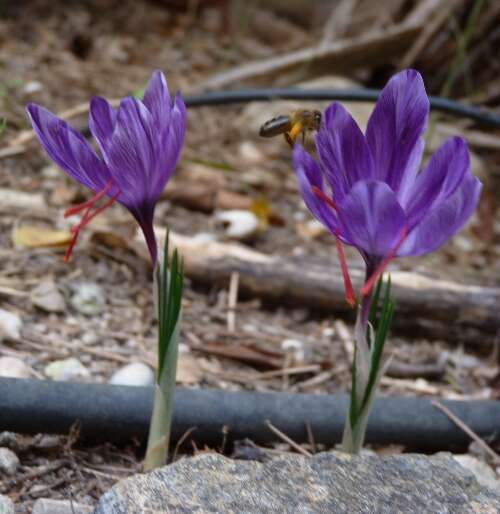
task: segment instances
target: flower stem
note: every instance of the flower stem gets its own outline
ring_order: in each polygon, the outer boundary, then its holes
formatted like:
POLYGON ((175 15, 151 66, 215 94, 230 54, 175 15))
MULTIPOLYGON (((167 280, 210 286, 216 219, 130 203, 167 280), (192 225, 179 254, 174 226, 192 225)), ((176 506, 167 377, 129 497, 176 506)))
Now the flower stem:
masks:
MULTIPOLYGON (((373 296, 372 288, 363 298, 358 309, 355 330, 355 347, 352 371, 350 406, 346 418, 342 443, 342 450, 351 454, 359 454, 364 441, 367 424, 372 402, 365 402, 369 385, 369 378, 372 371, 371 352, 370 346, 374 343, 369 335, 369 319, 373 296)), ((367 280, 371 275, 373 271, 373 266, 367 266, 366 275, 367 280)))
POLYGON ((162 373, 155 387, 155 393, 153 411, 149 433, 146 453, 143 468, 145 472, 165 465, 167 460, 170 437, 173 408, 173 399, 174 395, 177 360, 178 344, 170 344, 167 349, 166 360, 162 373))
POLYGON ((157 300, 155 308, 158 315, 158 366, 154 402, 147 447, 143 467, 145 472, 166 464, 168 455, 176 380, 176 374, 178 350, 178 340, 181 322, 183 278, 182 262, 175 249, 171 260, 169 260, 168 243, 168 234, 167 232, 165 247, 155 268, 154 279, 154 296, 157 300))

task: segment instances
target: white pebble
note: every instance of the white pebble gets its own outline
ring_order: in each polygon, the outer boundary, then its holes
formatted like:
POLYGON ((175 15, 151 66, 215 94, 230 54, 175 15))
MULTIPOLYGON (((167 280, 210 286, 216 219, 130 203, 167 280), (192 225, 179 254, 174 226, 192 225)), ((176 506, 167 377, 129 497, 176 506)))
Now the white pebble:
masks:
POLYGON ((257 233, 259 225, 258 217, 249 210, 231 210, 218 212, 215 216, 215 221, 223 226, 225 235, 227 238, 243 241, 250 239, 257 233))
POLYGON ((3 377, 19 378, 24 379, 32 377, 32 369, 25 363, 20 359, 14 357, 4 356, 0 358, 0 376, 3 377))
POLYGON ((115 385, 140 386, 149 386, 154 384, 155 380, 155 375, 152 369, 142 362, 133 362, 121 368, 114 373, 108 383, 115 385))
POLYGON ((39 92, 43 90, 43 85, 40 81, 34 80, 26 83, 23 89, 26 94, 31 94, 39 92))
POLYGON ((22 325, 22 321, 19 315, 8 311, 4 309, 0 308, 0 339, 5 336, 16 339, 20 338, 20 332, 22 325))
POLYGON ((301 363, 306 361, 307 353, 305 345, 303 341, 292 339, 286 339, 282 341, 281 346, 282 350, 293 355, 294 361, 297 363, 301 363))
POLYGON ((100 314, 104 311, 106 302, 103 290, 97 283, 79 283, 75 288, 75 292, 71 299, 71 304, 76 310, 82 314, 88 315, 90 316, 100 314))
POLYGON ((59 381, 71 380, 75 378, 85 378, 91 375, 89 371, 77 358, 69 358, 62 360, 54 361, 47 365, 44 370, 46 376, 54 380, 59 381))
POLYGON ((0 450, 0 471, 6 474, 11 476, 15 474, 20 464, 19 459, 15 453, 11 450, 7 448, 2 447, 0 450))
POLYGON ((0 513, 3 514, 15 514, 15 508, 14 504, 10 498, 4 495, 0 494, 0 513))

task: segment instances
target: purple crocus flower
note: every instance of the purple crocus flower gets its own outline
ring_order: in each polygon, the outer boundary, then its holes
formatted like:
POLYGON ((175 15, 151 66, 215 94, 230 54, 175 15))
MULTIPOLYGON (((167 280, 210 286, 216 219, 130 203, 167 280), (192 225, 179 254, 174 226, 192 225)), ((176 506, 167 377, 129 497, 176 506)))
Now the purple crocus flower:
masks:
POLYGON ((143 101, 130 97, 123 99, 118 109, 114 109, 106 100, 96 96, 90 102, 89 127, 99 147, 102 157, 96 153, 81 134, 64 121, 39 105, 29 103, 27 110, 33 127, 40 142, 48 154, 68 175, 95 192, 95 196, 89 201, 68 210, 66 215, 84 211, 80 224, 73 228, 74 236, 66 255, 66 261, 69 257, 79 232, 89 221, 116 200, 127 208, 136 219, 143 231, 154 266, 157 258, 157 245, 153 229, 153 217, 156 204, 167 182, 173 174, 184 140, 187 116, 182 96, 178 92, 173 102, 170 97, 166 80, 162 72, 155 71, 146 89, 143 101), (96 209, 94 204, 104 197, 109 197, 108 202, 96 209))
MULTIPOLYGON (((368 294, 376 280, 394 257, 423 255, 438 249, 467 222, 477 206, 482 186, 479 180, 471 174, 469 151, 466 142, 460 137, 451 137, 436 151, 424 169, 419 173, 424 147, 423 133, 426 129, 429 113, 429 102, 421 76, 416 70, 406 70, 395 75, 381 92, 364 134, 350 115, 341 104, 334 102, 326 110, 323 122, 316 138, 318 162, 299 145, 294 150, 294 163, 302 195, 309 210, 336 236, 337 240, 357 248, 365 260, 367 267, 367 280, 362 292, 368 294)), ((348 278, 344 273, 348 301, 354 298, 348 278)))

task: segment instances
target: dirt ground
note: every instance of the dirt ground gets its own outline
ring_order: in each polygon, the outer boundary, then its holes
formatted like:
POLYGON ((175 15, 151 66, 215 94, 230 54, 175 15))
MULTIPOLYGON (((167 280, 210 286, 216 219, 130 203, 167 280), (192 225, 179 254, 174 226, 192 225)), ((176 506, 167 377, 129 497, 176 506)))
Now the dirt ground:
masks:
MULTIPOLYGON (((67 206, 87 198, 89 193, 56 169, 34 139, 0 160, 0 307, 21 319, 18 335, 5 334, 0 345, 0 356, 23 360, 32 378, 48 378, 51 363, 74 356, 82 365, 70 379, 106 383, 117 369, 136 360, 154 366, 156 345, 149 264, 129 241, 135 230, 129 213, 115 205, 91 225, 68 264, 63 263, 64 248, 47 248, 47 239, 63 237, 72 223, 62 217, 67 206), (78 298, 82 289, 91 291, 91 300, 78 298), (34 226, 45 242, 40 243, 29 229, 34 226)), ((0 117, 7 121, 0 139, 0 150, 7 147, 29 128, 23 107, 31 100, 59 113, 87 103, 93 94, 116 99, 142 90, 154 68, 165 70, 171 91, 179 89, 186 95, 199 91, 205 81, 221 70, 319 43, 325 23, 300 24, 291 12, 244 8, 242 2, 218 2, 197 12, 173 12, 170 2, 121 2, 20 2, 11 6, 2 4, 0 15, 0 117)), ((261 222, 258 234, 244 244, 269 255, 313 255, 334 257, 333 239, 312 222, 298 193, 288 148, 281 138, 262 140, 255 129, 264 115, 279 113, 279 105, 258 107, 236 106, 190 109, 187 138, 182 160, 156 211, 156 225, 190 236, 201 233, 225 241, 225 230, 216 220, 219 211, 242 207, 253 210, 261 222), (207 206, 207 198, 215 190, 226 193, 224 202, 207 206)), ((353 347, 349 322, 299 305, 295 307, 270 306, 253 297, 239 300, 233 330, 228 330, 228 288, 208 288, 186 280, 178 383, 188 387, 211 387, 240 390, 330 393, 348 390, 353 347), (243 345, 260 351, 260 360, 248 362, 237 349, 243 345), (229 348, 226 358, 206 349, 216 345, 229 348), (279 357, 280 366, 268 365, 269 350, 279 357)), ((0 493, 7 494, 27 512, 37 497, 71 499, 92 505, 113 482, 140 470, 142 454, 139 447, 115 448, 111 443, 93 448, 83 447, 74 435, 29 437, 0 433, 0 446, 9 446, 21 459, 17 475, 0 477, 0 493)), ((486 184, 479 211, 464 230, 437 253, 422 258, 397 261, 392 267, 472 284, 500 286, 500 221, 497 198, 500 155, 500 133, 460 120, 440 117, 436 125, 474 132, 474 170, 486 184)), ((498 341, 493 338, 481 350, 451 341, 405 339, 395 335, 389 342, 396 363, 443 365, 438 376, 386 376, 382 382, 382 393, 437 396, 445 398, 499 398, 498 341)), ((395 58, 372 67, 368 62, 347 74, 328 68, 312 77, 306 69, 293 78, 296 83, 322 76, 333 85, 343 76, 363 86, 380 87, 397 67, 395 58)), ((497 111, 494 94, 488 95, 490 74, 469 83, 476 60, 471 61, 465 77, 453 90, 454 97, 478 99, 497 111)), ((444 76, 430 73, 442 62, 437 58, 420 66, 429 69, 429 93, 441 94, 444 76)), ((400 11, 380 24, 383 29, 399 20, 405 2, 399 2, 400 11)), ((351 29, 340 37, 355 36, 361 30, 353 13, 351 29)), ((71 122, 80 129, 86 126, 86 114, 71 117, 71 122)), ((361 263, 356 251, 346 249, 351 263, 361 263)), ((272 76, 264 84, 270 86, 287 82, 272 76)), ((461 11, 457 22, 463 26, 468 19, 461 11)), ((455 54, 443 43, 446 60, 455 54)), ((474 46, 478 61, 484 54, 474 46)), ((360 108, 361 122, 367 109, 360 108)))

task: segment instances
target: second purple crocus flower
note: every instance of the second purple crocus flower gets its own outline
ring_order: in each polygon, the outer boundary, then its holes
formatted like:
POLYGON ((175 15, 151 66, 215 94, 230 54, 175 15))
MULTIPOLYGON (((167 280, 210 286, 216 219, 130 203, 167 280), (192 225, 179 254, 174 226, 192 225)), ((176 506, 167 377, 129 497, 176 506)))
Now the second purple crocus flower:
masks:
MULTIPOLYGON (((482 187, 480 181, 471 174, 469 151, 466 143, 461 137, 452 137, 439 148, 423 170, 419 172, 424 149, 423 133, 426 129, 429 115, 429 102, 420 74, 414 70, 405 70, 392 78, 381 93, 364 134, 350 115, 341 104, 334 102, 326 110, 324 120, 316 138, 318 162, 299 145, 294 149, 294 163, 302 195, 310 211, 342 242, 357 248, 366 262, 367 270, 367 281, 362 291, 366 295, 391 259, 396 257, 423 255, 439 248, 466 223, 476 208, 482 187)), ((353 301, 353 290, 345 273, 348 300, 353 301)))
POLYGON ((171 101, 165 77, 160 71, 155 71, 146 89, 143 101, 133 97, 123 98, 118 109, 114 109, 104 98, 93 97, 90 107, 89 127, 99 147, 102 157, 96 153, 81 134, 64 121, 39 105, 29 104, 27 109, 31 122, 40 142, 48 154, 68 175, 95 192, 95 196, 83 204, 68 210, 66 214, 84 213, 81 222, 73 229, 74 237, 66 255, 66 260, 70 255, 79 231, 94 217, 115 200, 125 206, 133 215, 141 227, 154 265, 157 259, 157 245, 153 229, 153 217, 156 204, 167 182, 173 174, 183 145, 187 119, 185 105, 179 93, 171 101), (96 203, 104 196, 110 199, 102 206, 96 209, 96 203))

